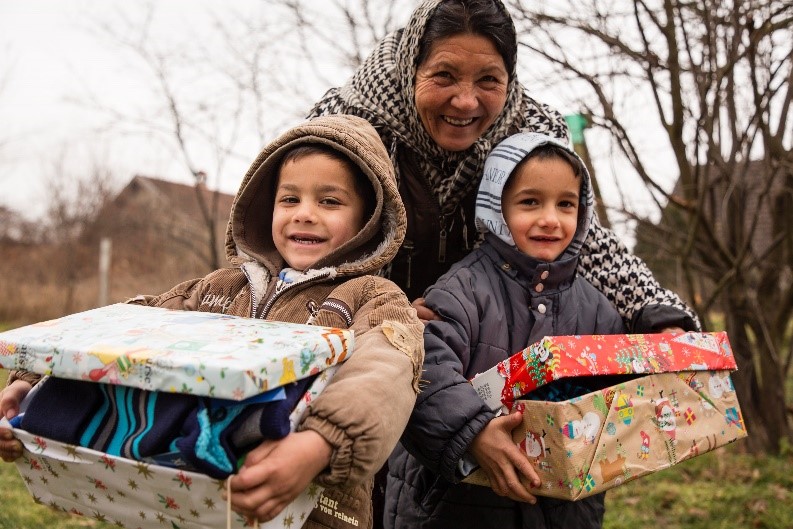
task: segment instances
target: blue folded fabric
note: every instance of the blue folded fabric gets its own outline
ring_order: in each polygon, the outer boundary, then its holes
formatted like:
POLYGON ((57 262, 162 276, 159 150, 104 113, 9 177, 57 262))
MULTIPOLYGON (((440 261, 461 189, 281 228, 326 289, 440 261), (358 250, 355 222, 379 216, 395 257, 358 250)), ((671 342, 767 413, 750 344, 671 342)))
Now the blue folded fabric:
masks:
POLYGON ((555 402, 561 402, 588 394, 593 389, 567 379, 561 379, 542 386, 526 394, 522 398, 526 400, 535 400, 555 402))
POLYGON ((33 434, 131 459, 161 462, 204 473, 219 479, 225 478, 237 469, 239 460, 253 447, 265 439, 281 439, 290 432, 289 415, 317 375, 315 375, 283 386, 283 399, 276 395, 276 400, 258 397, 239 402, 180 394, 148 391, 122 386, 49 377, 34 395, 21 421, 21 428, 33 434))

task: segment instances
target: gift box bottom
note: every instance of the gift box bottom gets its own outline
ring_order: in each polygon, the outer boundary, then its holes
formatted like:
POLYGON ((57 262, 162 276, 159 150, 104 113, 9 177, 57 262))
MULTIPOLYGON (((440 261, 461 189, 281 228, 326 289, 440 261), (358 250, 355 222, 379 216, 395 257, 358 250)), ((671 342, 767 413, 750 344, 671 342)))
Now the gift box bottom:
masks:
MULTIPOLYGON (((580 499, 665 468, 745 437, 747 433, 736 395, 728 371, 686 371, 642 376, 576 398, 560 402, 518 400, 514 406, 523 411, 523 425, 513 432, 513 438, 529 458, 542 480, 541 488, 531 490, 536 495, 573 500, 580 499)), ((464 481, 489 487, 487 476, 478 469, 464 481)))
MULTIPOLYGON (((226 527, 229 515, 231 519, 230 527, 237 529, 251 526, 238 514, 227 509, 227 503, 222 497, 225 481, 213 479, 205 475, 126 459, 40 437, 18 429, 13 432, 25 445, 22 458, 17 460, 16 465, 34 501, 62 511, 80 515, 128 529, 158 529, 176 527, 180 529, 211 529, 226 527)), ((323 487, 312 485, 284 509, 275 519, 258 525, 261 529, 300 528, 320 498, 323 487)))

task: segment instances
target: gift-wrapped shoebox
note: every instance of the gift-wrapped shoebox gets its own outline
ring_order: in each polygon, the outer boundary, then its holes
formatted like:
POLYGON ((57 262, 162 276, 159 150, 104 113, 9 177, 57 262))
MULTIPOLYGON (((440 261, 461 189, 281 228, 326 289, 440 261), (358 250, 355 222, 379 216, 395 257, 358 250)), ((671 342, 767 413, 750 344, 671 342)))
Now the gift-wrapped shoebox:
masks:
MULTIPOLYGON (((0 368, 22 369, 48 376, 129 386, 145 390, 205 396, 242 401, 312 375, 318 375, 289 417, 290 429, 294 430, 312 399, 319 395, 341 362, 353 353, 354 339, 351 331, 315 326, 275 322, 211 313, 172 310, 125 304, 116 304, 0 333, 0 368)), ((228 510, 222 495, 225 482, 195 472, 112 456, 101 452, 48 439, 17 429, 14 434, 25 444, 24 454, 16 466, 35 501, 63 511, 79 514, 130 529, 177 527, 184 529, 251 526, 240 516, 228 510)), ((321 496, 321 488, 313 484, 274 520, 259 526, 265 528, 300 527, 321 496)))
MULTIPOLYGON (((726 332, 703 333, 557 336, 544 338, 471 380, 478 393, 493 410, 505 413, 515 409, 522 410, 523 425, 513 432, 513 439, 527 455, 542 481, 540 489, 529 489, 537 495, 577 500, 673 465, 744 437, 747 433, 730 374, 737 367, 726 332), (563 401, 532 400, 532 393, 545 386, 574 384, 585 381, 594 390, 563 401)), ((483 470, 477 470, 464 481, 487 486, 489 482, 483 470)))

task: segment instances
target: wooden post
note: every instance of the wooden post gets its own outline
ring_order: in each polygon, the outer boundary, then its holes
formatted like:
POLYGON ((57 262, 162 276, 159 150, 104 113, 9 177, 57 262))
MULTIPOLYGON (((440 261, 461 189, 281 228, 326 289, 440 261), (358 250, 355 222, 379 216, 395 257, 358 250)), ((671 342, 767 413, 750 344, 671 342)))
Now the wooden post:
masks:
POLYGON ((98 306, 100 307, 108 305, 109 276, 111 259, 111 251, 112 243, 111 239, 107 237, 103 237, 100 242, 99 253, 99 283, 98 306))
POLYGON ((595 172, 585 139, 584 130, 589 127, 590 123, 586 116, 582 114, 574 114, 564 116, 571 134, 571 138, 575 152, 581 157, 589 172, 595 200, 595 210, 602 226, 611 229, 611 226, 606 207, 603 202, 595 172))

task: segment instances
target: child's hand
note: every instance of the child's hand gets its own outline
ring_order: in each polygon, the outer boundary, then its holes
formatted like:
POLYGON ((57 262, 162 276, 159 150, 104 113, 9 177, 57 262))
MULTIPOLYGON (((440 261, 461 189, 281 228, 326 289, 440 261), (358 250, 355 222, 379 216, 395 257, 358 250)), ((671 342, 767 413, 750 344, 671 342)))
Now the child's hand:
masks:
POLYGON ((230 477, 231 501, 233 510, 245 516, 264 522, 271 520, 276 516, 307 487, 312 480, 329 464, 333 448, 317 433, 311 430, 301 432, 293 433, 278 441, 265 441, 247 455, 243 466, 235 476, 230 477))
POLYGON ((6 462, 12 462, 22 456, 22 450, 23 446, 21 442, 14 437, 12 430, 5 428, 0 428, 0 458, 6 462))
POLYGON ((498 495, 508 497, 516 501, 526 502, 534 504, 536 499, 523 484, 518 477, 523 476, 535 487, 539 487, 541 483, 539 477, 526 456, 513 441, 511 432, 521 424, 523 415, 516 411, 507 416, 495 418, 475 437, 469 449, 489 479, 491 486, 498 495))
MULTIPOLYGON (((27 394, 32 388, 30 383, 20 380, 16 380, 7 387, 0 391, 0 416, 10 419, 18 415, 21 402, 27 394)), ((0 458, 6 462, 12 462, 22 456, 22 443, 13 436, 12 430, 5 428, 0 428, 0 458)))
POLYGON ((22 380, 16 380, 0 392, 0 416, 11 419, 19 414, 20 404, 24 398, 32 388, 31 384, 22 380))

